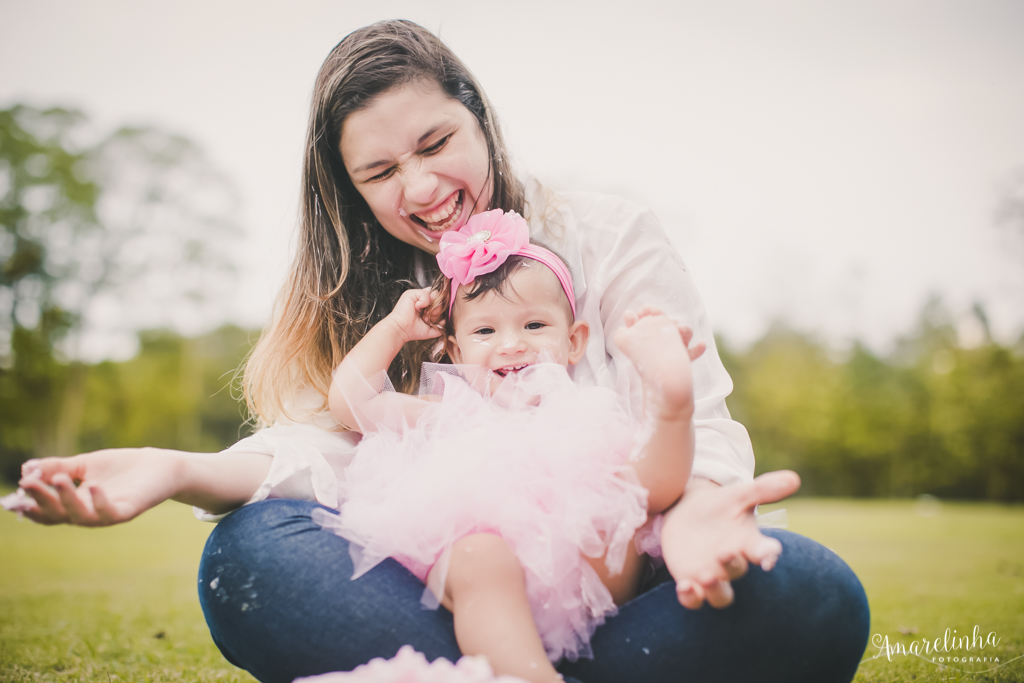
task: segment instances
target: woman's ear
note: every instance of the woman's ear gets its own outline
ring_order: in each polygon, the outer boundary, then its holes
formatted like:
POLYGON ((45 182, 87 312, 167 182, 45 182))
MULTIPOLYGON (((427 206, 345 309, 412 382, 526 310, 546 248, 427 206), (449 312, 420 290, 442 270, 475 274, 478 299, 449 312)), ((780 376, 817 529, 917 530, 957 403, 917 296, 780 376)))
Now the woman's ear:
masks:
POLYGON ((589 325, 584 321, 580 320, 573 323, 569 331, 569 356, 568 361, 570 365, 575 365, 583 358, 589 338, 589 325))

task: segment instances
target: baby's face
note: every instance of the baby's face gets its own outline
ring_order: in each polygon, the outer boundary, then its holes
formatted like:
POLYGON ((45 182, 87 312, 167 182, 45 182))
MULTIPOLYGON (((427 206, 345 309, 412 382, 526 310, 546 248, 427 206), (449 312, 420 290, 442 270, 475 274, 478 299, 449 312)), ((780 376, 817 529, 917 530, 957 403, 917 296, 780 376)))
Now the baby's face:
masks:
POLYGON ((554 361, 565 366, 579 362, 586 348, 588 328, 583 321, 569 322, 566 296, 553 272, 541 263, 527 262, 506 283, 504 297, 492 290, 471 301, 466 301, 460 293, 455 309, 452 359, 455 363, 485 366, 503 378, 541 360, 554 361))

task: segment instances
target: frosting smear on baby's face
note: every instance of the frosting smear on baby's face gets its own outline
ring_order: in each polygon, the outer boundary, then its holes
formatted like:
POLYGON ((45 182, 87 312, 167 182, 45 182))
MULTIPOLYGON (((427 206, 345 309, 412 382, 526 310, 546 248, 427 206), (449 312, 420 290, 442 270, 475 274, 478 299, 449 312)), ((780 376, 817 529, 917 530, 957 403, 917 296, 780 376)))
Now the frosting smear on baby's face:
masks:
POLYGON ((582 321, 572 321, 566 296, 555 274, 548 267, 536 262, 528 262, 510 276, 501 295, 493 289, 468 302, 464 295, 465 287, 461 288, 453 312, 454 337, 449 339, 453 348, 450 355, 455 363, 484 366, 504 378, 542 360, 556 362, 564 366, 578 362, 583 357, 589 333, 588 325, 582 321))

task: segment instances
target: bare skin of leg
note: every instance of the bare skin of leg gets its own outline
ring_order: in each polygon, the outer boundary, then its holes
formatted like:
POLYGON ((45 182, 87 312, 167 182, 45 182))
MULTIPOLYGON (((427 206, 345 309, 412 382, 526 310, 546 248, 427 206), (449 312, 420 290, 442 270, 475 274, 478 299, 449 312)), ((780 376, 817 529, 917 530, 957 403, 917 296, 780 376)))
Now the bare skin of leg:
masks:
POLYGON ((688 328, 677 328, 681 344, 671 338, 671 322, 657 310, 649 307, 626 319, 626 326, 617 332, 615 342, 639 370, 644 388, 645 412, 656 419, 654 433, 646 449, 646 456, 634 465, 642 483, 651 491, 649 509, 652 515, 668 509, 661 535, 663 556, 670 572, 676 580, 679 602, 687 608, 698 609, 705 601, 719 609, 731 604, 734 596, 730 581, 745 575, 751 561, 766 571, 773 567, 781 551, 781 543, 758 532, 753 512, 756 505, 782 500, 799 489, 800 479, 793 471, 768 472, 751 482, 722 487, 704 478, 688 481, 693 455, 693 397, 689 361, 695 360, 704 350, 703 343, 686 350, 693 335, 688 328))
POLYGON ((614 340, 616 345, 631 361, 641 377, 643 387, 645 427, 650 429, 650 435, 640 459, 632 464, 642 485, 649 490, 648 509, 651 514, 660 513, 675 503, 682 495, 690 475, 694 449, 694 431, 692 421, 694 405, 691 371, 691 362, 704 352, 704 344, 687 349, 693 333, 687 328, 682 328, 658 310, 651 307, 646 307, 637 313, 625 316, 625 325, 616 332, 614 340))
POLYGON ((534 622, 527 596, 524 573, 518 560, 506 542, 498 536, 491 534, 474 534, 458 541, 453 545, 445 586, 445 595, 440 603, 453 613, 456 638, 464 655, 486 655, 496 675, 513 675, 534 683, 551 683, 563 680, 548 659, 534 622))
MULTIPOLYGON (((687 349, 693 335, 689 328, 681 327, 653 307, 645 307, 637 313, 625 316, 625 326, 615 334, 615 344, 630 360, 640 375, 643 384, 645 419, 652 430, 641 458, 632 464, 640 482, 649 492, 648 509, 650 514, 659 514, 682 497, 691 468, 694 444, 692 420, 694 405, 690 363, 704 352, 704 344, 687 349)), ((602 558, 586 558, 611 593, 616 605, 623 605, 638 594, 644 562, 631 543, 622 573, 611 575, 602 558)))
POLYGON ((611 594, 614 602, 617 606, 621 606, 638 595, 644 567, 646 566, 643 557, 637 553, 634 545, 630 543, 627 552, 622 572, 614 575, 609 572, 604 557, 598 558, 583 557, 593 569, 611 594))

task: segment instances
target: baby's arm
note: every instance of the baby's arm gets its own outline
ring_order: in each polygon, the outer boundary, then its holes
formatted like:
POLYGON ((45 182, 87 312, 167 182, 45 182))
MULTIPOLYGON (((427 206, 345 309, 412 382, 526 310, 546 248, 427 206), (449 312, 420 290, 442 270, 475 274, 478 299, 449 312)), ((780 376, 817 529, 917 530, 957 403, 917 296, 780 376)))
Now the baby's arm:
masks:
MULTIPOLYGON (((354 397, 372 399, 374 395, 367 395, 366 380, 386 371, 407 342, 438 337, 442 332, 422 319, 422 312, 431 302, 430 289, 417 289, 404 292, 392 312, 373 327, 347 354, 335 372, 328 397, 331 413, 340 424, 355 428, 357 423, 353 408, 349 402, 354 397)), ((395 395, 396 400, 407 401, 412 398, 404 395, 395 395)))
POLYGON ((643 383, 644 403, 644 429, 648 438, 640 458, 632 464, 641 483, 649 491, 648 508, 650 514, 660 513, 675 503, 682 495, 690 476, 694 452, 694 432, 693 423, 694 403, 690 363, 704 352, 704 344, 687 349, 693 333, 687 328, 681 328, 657 309, 646 307, 638 313, 625 315, 625 325, 616 332, 614 343, 635 365, 643 383))

